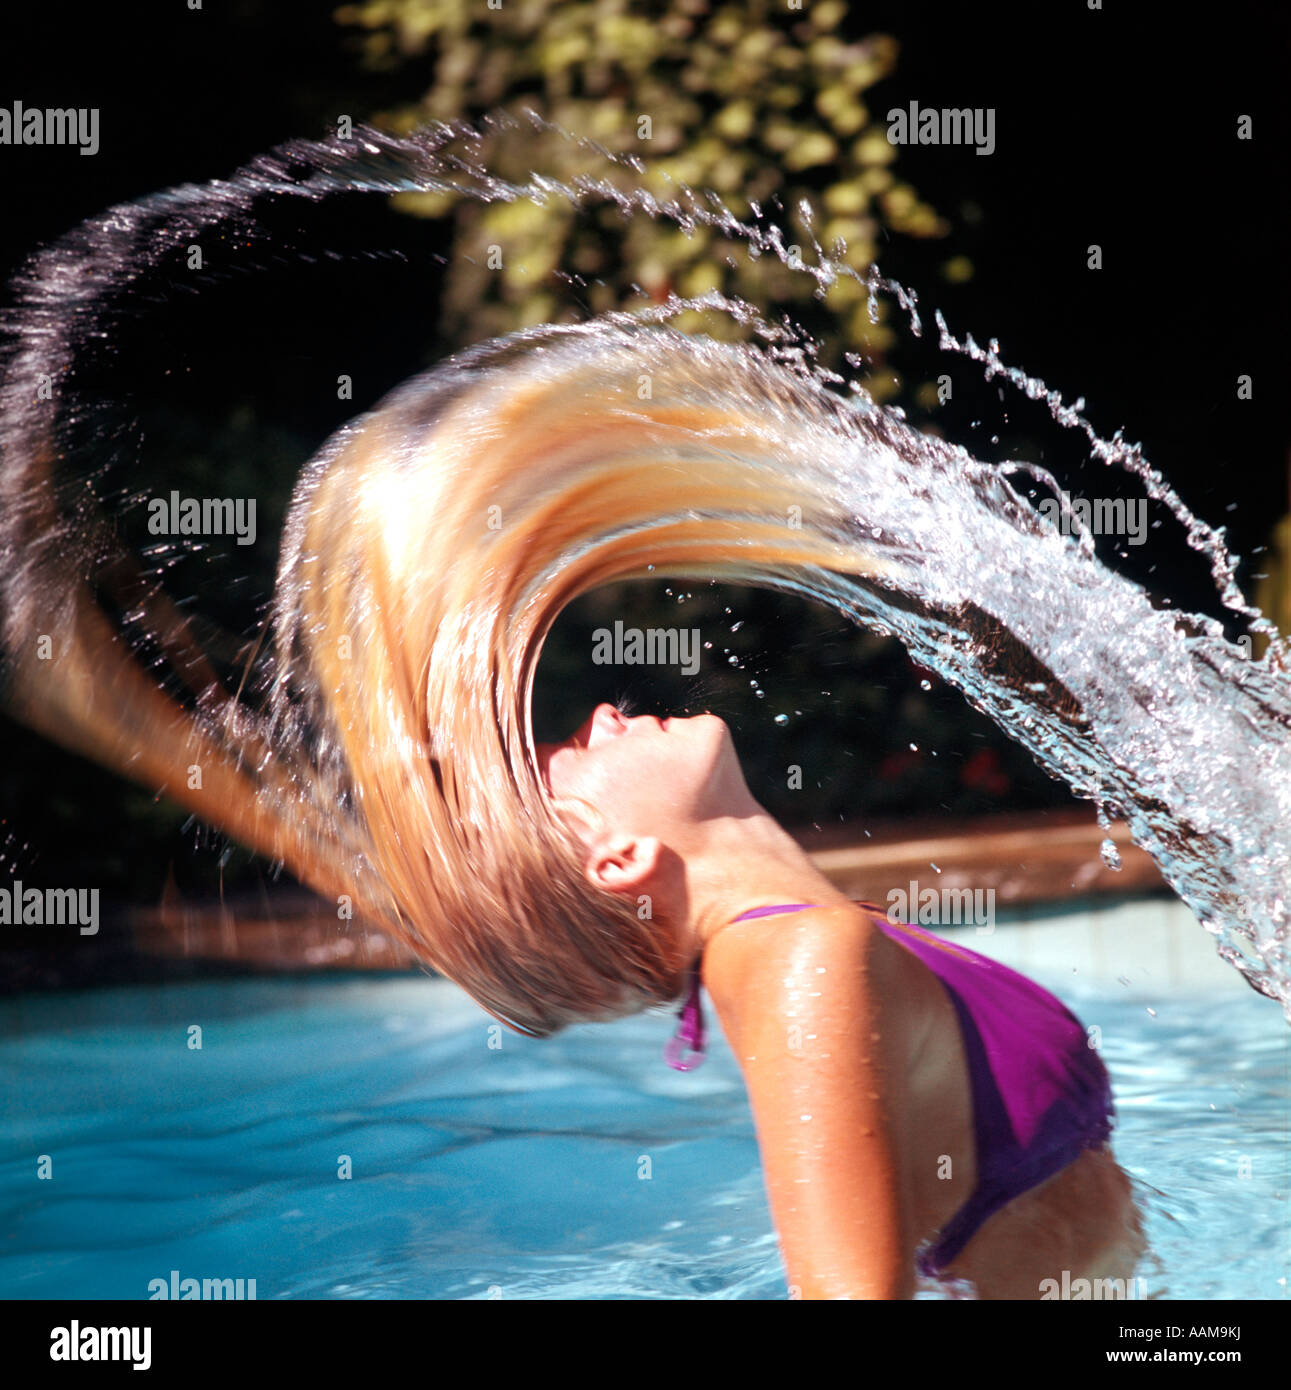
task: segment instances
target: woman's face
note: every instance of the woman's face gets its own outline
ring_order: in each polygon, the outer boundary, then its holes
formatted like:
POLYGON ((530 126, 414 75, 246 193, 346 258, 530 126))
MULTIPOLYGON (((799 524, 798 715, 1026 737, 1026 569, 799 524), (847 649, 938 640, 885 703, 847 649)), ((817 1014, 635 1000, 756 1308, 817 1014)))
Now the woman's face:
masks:
POLYGON ((691 846, 704 821, 720 816, 741 815, 754 808, 725 722, 712 714, 662 720, 650 714, 629 718, 609 703, 598 705, 582 726, 565 742, 535 745, 540 772, 554 800, 580 799, 593 805, 610 831, 637 836, 654 836, 681 853, 691 846))

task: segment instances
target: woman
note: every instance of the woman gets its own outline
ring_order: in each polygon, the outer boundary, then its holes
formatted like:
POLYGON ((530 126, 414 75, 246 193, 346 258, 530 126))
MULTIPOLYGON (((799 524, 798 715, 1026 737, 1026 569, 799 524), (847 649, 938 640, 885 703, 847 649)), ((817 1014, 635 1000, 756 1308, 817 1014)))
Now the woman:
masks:
POLYGON ((594 889, 647 904, 652 917, 672 922, 685 954, 696 960, 750 1091, 768 1191, 792 1291, 802 1298, 906 1298, 913 1292, 917 1260, 921 1272, 970 1279, 982 1298, 1040 1298, 1054 1279, 1130 1279, 1143 1244, 1128 1181, 1106 1146, 1111 1106, 1105 1071, 1078 1024, 1057 1001, 1012 972, 920 933, 891 927, 835 890, 748 791, 725 724, 709 714, 690 719, 628 718, 603 704, 568 741, 536 746, 544 781, 583 845, 586 878, 594 889), (937 955, 950 953, 959 990, 935 974, 937 955))
MULTIPOLYGON (((1101 1144, 1107 1111, 1101 1069, 1086 1048, 1077 1067, 1058 1012, 998 971, 991 982, 1044 1014, 1025 1045, 1062 1034, 1039 1083, 1070 1087, 1069 1103, 1028 1114, 1033 1095, 994 1084, 958 1011, 916 945, 837 894, 749 796, 724 726, 717 719, 624 722, 606 706, 567 744, 534 749, 529 701, 544 637, 566 603, 600 584, 651 574, 738 581, 808 595, 902 636, 928 659, 952 632, 941 588, 920 588, 922 556, 947 540, 939 500, 999 491, 998 479, 876 409, 762 353, 619 317, 572 328, 540 328, 474 349, 400 388, 330 440, 300 478, 286 523, 270 616, 247 668, 224 679, 178 609, 117 543, 92 449, 71 425, 95 418, 99 402, 81 397, 77 365, 89 345, 111 344, 145 274, 191 282, 182 249, 234 223, 230 255, 264 240, 252 214, 257 199, 398 188, 439 175, 435 147, 372 134, 362 142, 296 142, 216 185, 190 186, 113 209, 34 257, 15 285, 0 390, 0 591, 6 708, 32 728, 172 798, 336 902, 338 918, 379 924, 514 1030, 537 1036, 693 996, 697 960, 747 1078, 792 1285, 804 1296, 907 1296, 919 1244, 955 1221, 981 1224, 952 1259, 944 1246, 922 1262, 971 1278, 986 1295, 1035 1297, 1039 1279, 1086 1271, 1126 1277, 1134 1226, 1126 1182, 1101 1144)), ((1041 528, 1013 501, 1006 527, 1041 528)), ((1073 747, 1088 731, 1068 714, 1073 747)), ((974 1025, 992 1031, 978 997, 974 1025)))

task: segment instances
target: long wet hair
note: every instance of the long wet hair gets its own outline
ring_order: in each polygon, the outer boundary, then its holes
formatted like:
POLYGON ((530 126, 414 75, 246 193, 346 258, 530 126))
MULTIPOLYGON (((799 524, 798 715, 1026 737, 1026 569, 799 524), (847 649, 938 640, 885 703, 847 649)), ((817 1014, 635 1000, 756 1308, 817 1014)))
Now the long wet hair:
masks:
MULTIPOLYGON (((825 597, 880 571, 828 463, 841 443, 882 445, 892 420, 848 405, 809 377, 748 346, 730 346, 621 316, 577 327, 533 329, 468 351, 402 386, 327 442, 297 482, 284 532, 272 606, 253 667, 239 690, 222 685, 186 621, 155 587, 135 586, 159 656, 144 662, 100 600, 129 560, 65 473, 64 424, 94 404, 74 395, 77 347, 101 331, 141 268, 223 218, 246 219, 253 197, 303 187, 300 143, 215 186, 189 187, 114 209, 34 258, 16 284, 3 367, 0 486, 5 698, 11 713, 45 735, 165 794, 400 941, 511 1028, 543 1037, 572 1022, 607 1019, 678 999, 688 978, 680 927, 587 883, 577 838, 551 802, 536 767, 530 712, 533 680, 545 635, 574 597, 609 582, 653 575, 725 579, 825 597)), ((316 169, 328 145, 308 146, 316 169)))

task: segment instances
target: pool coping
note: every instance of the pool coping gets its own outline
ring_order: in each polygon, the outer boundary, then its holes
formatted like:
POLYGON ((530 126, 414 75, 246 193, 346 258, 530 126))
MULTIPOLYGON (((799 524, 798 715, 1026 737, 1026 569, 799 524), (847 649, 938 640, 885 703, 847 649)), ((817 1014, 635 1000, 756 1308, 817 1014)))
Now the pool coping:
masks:
MULTIPOLYGON (((1133 897, 1173 905, 1166 936, 1194 935, 1213 956, 1213 946, 1185 906, 1173 897, 1151 858, 1132 842, 1127 826, 1117 822, 1105 831, 1087 809, 1062 809, 963 819, 950 818, 789 829, 823 874, 850 896, 888 906, 893 892, 923 896, 930 888, 950 898, 968 893, 990 904, 993 933, 968 931, 983 953, 1004 948, 1018 932, 1028 933, 1057 912, 1065 918, 1133 897), (1098 850, 1104 838, 1112 838, 1123 863, 1119 873, 1107 867, 1098 850)), ((131 910, 128 919, 135 950, 147 956, 235 962, 260 970, 391 970, 417 966, 412 953, 378 930, 336 918, 335 910, 302 889, 289 889, 266 898, 210 904, 183 902, 174 894, 154 908, 131 910)), ((1215 978, 1200 965, 1178 966, 1176 977, 1215 978)), ((1165 949, 1154 927, 1152 941, 1148 956, 1165 949)), ((1101 944, 1090 961, 1110 954, 1101 944)), ((1172 945, 1165 959, 1182 958, 1172 945)), ((1220 972, 1236 974, 1216 959, 1220 972)), ((1159 910, 1145 907, 1154 922, 1159 910)), ((940 931, 943 918, 929 924, 940 931)))

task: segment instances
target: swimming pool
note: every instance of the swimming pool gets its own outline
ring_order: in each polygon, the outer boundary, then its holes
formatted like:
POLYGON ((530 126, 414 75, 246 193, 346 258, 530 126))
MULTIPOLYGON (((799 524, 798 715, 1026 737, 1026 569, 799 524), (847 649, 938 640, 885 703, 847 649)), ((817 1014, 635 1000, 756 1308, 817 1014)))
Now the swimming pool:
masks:
MULTIPOLYGON (((23 997, 0 1003, 0 1066, 5 1078, 0 1183, 0 1296, 147 1299, 156 1280, 253 1280, 257 1299, 304 1298, 785 1298, 786 1286, 761 1180, 752 1122, 737 1066, 722 1038, 711 1034, 709 1061, 693 1073, 674 1073, 660 1057, 672 1018, 653 1014, 533 1041, 505 1032, 449 983, 404 975, 350 975, 190 983, 23 997)), ((1117 1157, 1140 1183, 1154 1253, 1139 1270, 1148 1298, 1285 1298, 1291 1257, 1287 1083, 1290 1034, 1279 1010, 1223 965, 1182 904, 1143 900, 1000 925, 991 936, 961 928, 963 943, 1029 971, 1099 1031, 1118 1100, 1117 1157)))

